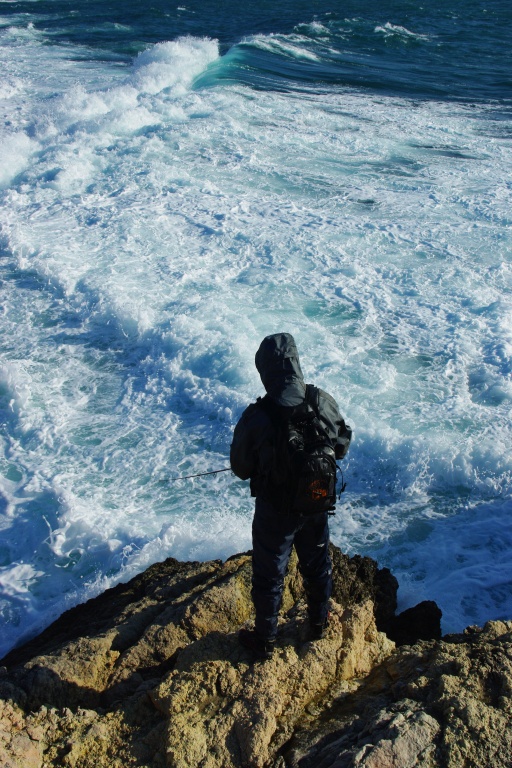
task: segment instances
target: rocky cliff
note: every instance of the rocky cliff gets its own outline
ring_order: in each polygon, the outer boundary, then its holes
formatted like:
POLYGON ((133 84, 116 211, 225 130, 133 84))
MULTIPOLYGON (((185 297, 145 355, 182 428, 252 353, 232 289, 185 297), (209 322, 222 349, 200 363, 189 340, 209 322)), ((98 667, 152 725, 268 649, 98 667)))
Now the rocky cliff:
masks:
POLYGON ((333 547, 335 585, 329 630, 325 639, 308 643, 301 579, 293 559, 287 579, 277 650, 271 660, 255 663, 237 641, 237 629, 251 620, 250 555, 237 555, 226 562, 180 563, 171 559, 148 569, 144 574, 68 612, 32 642, 4 657, 0 674, 0 765, 4 768, 130 768, 235 768, 348 768, 356 765, 366 768, 501 768, 512 765, 512 622, 491 622, 483 628, 469 628, 464 634, 440 638, 440 613, 434 603, 425 603, 396 617, 396 579, 368 558, 348 558, 333 547))

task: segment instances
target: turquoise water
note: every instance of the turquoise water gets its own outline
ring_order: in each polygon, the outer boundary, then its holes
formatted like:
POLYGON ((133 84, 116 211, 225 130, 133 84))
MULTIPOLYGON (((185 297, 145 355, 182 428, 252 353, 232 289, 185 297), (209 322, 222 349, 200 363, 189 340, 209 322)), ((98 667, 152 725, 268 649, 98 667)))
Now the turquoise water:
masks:
POLYGON ((142 11, 139 3, 4 2, 0 4, 1 292, 0 610, 3 620, 1 653, 40 629, 66 608, 170 555, 184 559, 224 557, 250 547, 251 502, 246 485, 227 472, 198 480, 174 481, 178 475, 226 467, 232 429, 244 406, 262 392, 252 359, 262 336, 285 329, 297 338, 306 378, 332 392, 355 431, 354 443, 344 467, 347 490, 332 523, 332 539, 348 553, 369 554, 394 571, 400 582, 400 609, 429 598, 441 604, 445 632, 512 614, 510 569, 512 341, 511 217, 511 10, 507 3, 291 3, 263 3, 247 11, 231 3, 155 3, 142 11))

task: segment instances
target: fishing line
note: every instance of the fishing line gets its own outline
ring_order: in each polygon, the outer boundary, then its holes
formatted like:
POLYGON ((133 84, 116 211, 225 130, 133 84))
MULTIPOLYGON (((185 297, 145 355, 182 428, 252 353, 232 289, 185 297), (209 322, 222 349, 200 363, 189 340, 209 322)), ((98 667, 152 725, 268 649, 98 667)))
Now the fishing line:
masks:
MULTIPOLYGON (((216 474, 228 471, 232 471, 230 467, 211 471, 182 476, 169 478, 169 482, 186 479, 190 479, 205 476, 216 474)), ((341 494, 345 491, 346 485, 343 474, 341 468, 337 466, 337 471, 341 476, 341 486, 339 491, 338 498, 341 498, 341 494)))

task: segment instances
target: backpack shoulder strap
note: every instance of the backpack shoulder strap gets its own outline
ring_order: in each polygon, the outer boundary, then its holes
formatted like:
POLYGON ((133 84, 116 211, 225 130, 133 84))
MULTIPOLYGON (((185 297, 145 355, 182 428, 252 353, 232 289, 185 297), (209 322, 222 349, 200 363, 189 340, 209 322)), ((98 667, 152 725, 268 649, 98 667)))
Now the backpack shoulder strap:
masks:
POLYGON ((333 441, 328 429, 320 414, 320 389, 313 385, 309 384, 306 387, 306 396, 305 401, 313 410, 316 418, 316 422, 318 427, 328 442, 332 445, 333 441))

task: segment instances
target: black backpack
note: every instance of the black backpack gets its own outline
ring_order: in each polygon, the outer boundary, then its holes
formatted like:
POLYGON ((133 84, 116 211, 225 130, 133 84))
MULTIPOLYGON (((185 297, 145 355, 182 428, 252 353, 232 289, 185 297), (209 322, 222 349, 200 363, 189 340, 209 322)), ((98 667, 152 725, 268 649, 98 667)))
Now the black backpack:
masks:
POLYGON ((334 510, 336 499, 336 480, 337 468, 333 443, 319 418, 318 401, 318 389, 312 385, 307 385, 305 402, 295 407, 280 407, 267 396, 257 401, 268 415, 276 432, 273 466, 268 477, 262 479, 262 494, 279 509, 303 515, 308 515, 334 510))

